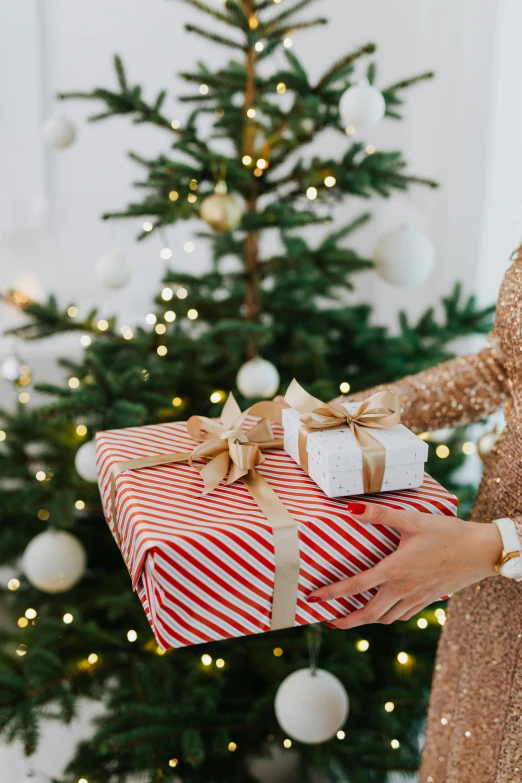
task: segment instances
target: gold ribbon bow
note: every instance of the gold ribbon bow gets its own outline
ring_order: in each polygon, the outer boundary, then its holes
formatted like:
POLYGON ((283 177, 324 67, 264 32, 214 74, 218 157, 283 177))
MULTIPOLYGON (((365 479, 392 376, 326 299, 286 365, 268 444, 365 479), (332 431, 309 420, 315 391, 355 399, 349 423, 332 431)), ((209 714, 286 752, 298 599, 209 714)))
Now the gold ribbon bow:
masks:
POLYGON ((248 413, 262 412, 266 415, 269 411, 280 419, 280 407, 274 403, 260 403, 242 413, 232 393, 228 398, 221 415, 221 422, 204 417, 192 416, 186 425, 189 433, 195 440, 204 441, 192 451, 187 461, 192 467, 194 460, 209 458, 210 462, 198 468, 204 482, 204 496, 213 490, 227 477, 226 484, 229 485, 248 475, 248 472, 264 462, 262 450, 283 448, 283 439, 274 439, 269 419, 264 417, 248 431, 241 430, 241 426, 248 413))
MULTIPOLYGON (((264 462, 263 449, 283 449, 283 440, 274 438, 269 419, 280 423, 282 406, 272 402, 261 402, 253 405, 242 413, 234 397, 230 394, 222 411, 221 422, 204 417, 194 416, 187 421, 187 429, 192 438, 201 443, 190 452, 166 453, 122 461, 113 466, 111 472, 111 503, 112 515, 117 541, 121 544, 116 505, 117 476, 127 471, 182 462, 187 462, 198 470, 204 480, 204 496, 214 489, 226 478, 227 486, 241 479, 272 527, 274 538, 275 568, 271 624, 271 630, 293 627, 295 620, 300 562, 297 524, 276 493, 255 468, 264 462), (261 420, 248 431, 240 429, 247 415, 262 416, 261 420), (205 459, 205 464, 194 466, 194 460, 205 459)), ((132 576, 134 588, 140 574, 132 576)))
POLYGON ((377 392, 361 403, 355 413, 350 413, 344 405, 335 402, 325 403, 306 392, 294 378, 285 396, 285 401, 300 413, 301 425, 298 436, 299 461, 302 468, 308 473, 307 437, 314 431, 322 431, 334 428, 349 427, 362 451, 363 473, 363 492, 368 493, 381 492, 386 460, 386 448, 366 430, 369 428, 382 429, 394 427, 400 423, 400 402, 396 393, 388 391, 377 392))

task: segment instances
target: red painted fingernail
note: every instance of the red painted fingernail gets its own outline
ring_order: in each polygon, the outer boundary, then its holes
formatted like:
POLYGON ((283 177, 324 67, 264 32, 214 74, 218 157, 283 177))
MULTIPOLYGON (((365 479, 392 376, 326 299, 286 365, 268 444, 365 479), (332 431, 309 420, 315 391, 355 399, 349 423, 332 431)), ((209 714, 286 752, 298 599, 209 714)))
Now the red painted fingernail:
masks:
POLYGON ((339 627, 334 624, 335 623, 330 622, 326 622, 326 626, 330 628, 336 629, 339 627))
POLYGON ((309 595, 306 600, 309 602, 318 602, 322 600, 320 597, 313 595, 309 595))
POLYGON ((355 515, 360 515, 364 513, 366 509, 366 505, 362 503, 356 502, 352 502, 347 504, 347 510, 351 513, 355 515))

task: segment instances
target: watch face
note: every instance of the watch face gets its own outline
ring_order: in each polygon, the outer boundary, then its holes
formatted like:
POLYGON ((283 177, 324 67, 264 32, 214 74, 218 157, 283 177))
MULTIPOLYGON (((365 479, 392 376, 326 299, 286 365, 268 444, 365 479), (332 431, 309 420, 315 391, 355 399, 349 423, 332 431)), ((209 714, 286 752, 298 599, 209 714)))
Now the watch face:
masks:
POLYGON ((513 557, 506 561, 503 565, 501 569, 502 575, 509 578, 516 578, 522 575, 522 557, 513 557))

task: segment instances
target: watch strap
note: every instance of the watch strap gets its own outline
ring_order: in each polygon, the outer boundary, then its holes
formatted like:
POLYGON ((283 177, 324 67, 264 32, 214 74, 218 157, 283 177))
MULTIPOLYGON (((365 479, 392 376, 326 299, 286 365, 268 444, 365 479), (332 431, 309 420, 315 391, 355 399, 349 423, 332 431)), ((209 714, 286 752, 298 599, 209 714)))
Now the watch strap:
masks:
MULTIPOLYGON (((494 521, 501 535, 503 546, 503 557, 508 553, 519 552, 522 558, 522 547, 521 542, 516 525, 510 518, 502 518, 494 520, 494 521)), ((522 575, 518 577, 515 577, 515 581, 522 581, 522 575)))

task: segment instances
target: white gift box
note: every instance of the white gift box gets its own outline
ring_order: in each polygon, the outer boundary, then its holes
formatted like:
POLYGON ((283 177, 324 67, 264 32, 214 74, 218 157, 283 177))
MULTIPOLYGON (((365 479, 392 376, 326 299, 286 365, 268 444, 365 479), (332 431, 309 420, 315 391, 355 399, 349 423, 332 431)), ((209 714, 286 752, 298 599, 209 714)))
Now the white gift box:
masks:
MULTIPOLYGON (((344 427, 312 432, 307 436, 308 474, 329 498, 363 494, 362 451, 349 427, 344 427)), ((386 448, 386 463, 381 492, 386 492, 421 487, 424 476, 424 464, 428 457, 428 444, 400 423, 394 427, 382 429, 371 428, 366 430, 386 448)), ((299 411, 287 407, 283 412, 282 419, 284 430, 284 449, 300 465, 298 437, 301 424, 299 411)), ((361 403, 342 403, 351 414, 357 410, 361 403)))

